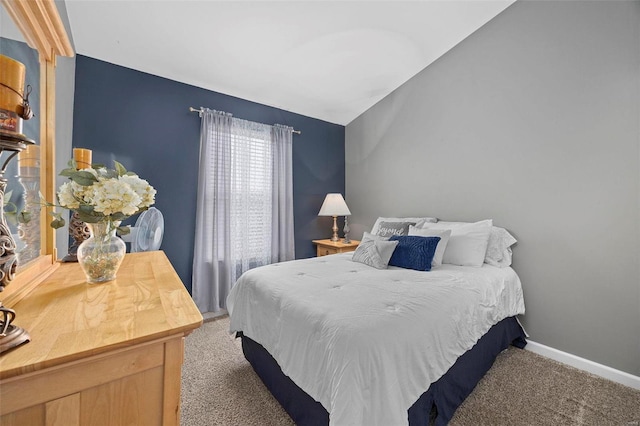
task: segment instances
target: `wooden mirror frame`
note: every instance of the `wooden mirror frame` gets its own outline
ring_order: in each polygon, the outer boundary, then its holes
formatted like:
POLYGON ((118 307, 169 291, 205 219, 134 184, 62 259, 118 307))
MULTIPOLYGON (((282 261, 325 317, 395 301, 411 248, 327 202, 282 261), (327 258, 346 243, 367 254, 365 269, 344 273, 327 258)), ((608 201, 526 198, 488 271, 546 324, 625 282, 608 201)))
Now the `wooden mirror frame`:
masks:
MULTIPOLYGON (((56 192, 55 183, 55 72, 57 56, 74 56, 74 52, 56 6, 54 0, 0 0, 6 11, 21 32, 28 45, 38 51, 40 64, 40 124, 41 168, 40 188, 43 195, 48 201, 54 201, 56 192)), ((5 306, 11 307, 47 278, 58 267, 55 240, 55 230, 49 226, 51 208, 41 208, 41 243, 40 256, 29 263, 17 273, 14 279, 0 295, 0 299, 5 306)))

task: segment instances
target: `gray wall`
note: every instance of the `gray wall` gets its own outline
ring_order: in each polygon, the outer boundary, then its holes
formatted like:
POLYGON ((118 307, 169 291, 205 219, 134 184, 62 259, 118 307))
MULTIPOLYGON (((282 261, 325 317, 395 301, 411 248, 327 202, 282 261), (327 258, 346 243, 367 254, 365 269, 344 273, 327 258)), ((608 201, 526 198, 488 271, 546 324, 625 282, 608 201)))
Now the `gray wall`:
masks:
MULTIPOLYGON (((58 172, 67 167, 67 163, 72 156, 73 115, 74 97, 75 71, 75 57, 70 58, 64 57, 58 57, 56 68, 56 146, 55 169, 58 172)), ((56 243, 58 258, 63 258, 68 252, 69 239, 68 226, 65 226, 56 230, 56 243)), ((56 189, 69 179, 60 176, 56 176, 56 189)), ((68 215, 64 216, 68 219, 68 215)))
POLYGON ((519 241, 514 250, 514 268, 522 279, 527 310, 522 322, 534 341, 640 376, 640 195, 640 2, 580 2, 520 0, 350 124, 346 128, 346 191, 355 237, 371 226, 378 215, 431 215, 450 220, 473 221, 492 217, 496 225, 508 228, 519 241))
MULTIPOLYGON (((66 57, 57 57, 56 64, 56 146, 55 169, 57 173, 67 167, 67 162, 72 156, 73 115, 75 75, 75 56, 70 58, 66 57)), ((68 252, 69 238, 68 225, 56 230, 56 243, 58 258, 63 258, 68 252)), ((56 0, 56 4, 62 21, 72 44, 73 42, 65 2, 56 0)), ((68 179, 57 175, 55 188, 59 188, 68 179)), ((68 215, 64 216, 68 219, 68 215)))

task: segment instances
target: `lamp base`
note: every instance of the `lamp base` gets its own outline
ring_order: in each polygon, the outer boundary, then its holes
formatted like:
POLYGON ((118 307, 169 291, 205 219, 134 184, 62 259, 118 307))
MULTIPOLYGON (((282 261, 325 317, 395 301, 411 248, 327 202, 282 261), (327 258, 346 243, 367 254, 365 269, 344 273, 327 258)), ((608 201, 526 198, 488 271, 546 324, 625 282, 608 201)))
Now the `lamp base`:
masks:
POLYGON ((337 217, 338 216, 333 216, 333 228, 332 226, 333 235, 331 239, 332 242, 337 242, 340 240, 338 236, 337 217))

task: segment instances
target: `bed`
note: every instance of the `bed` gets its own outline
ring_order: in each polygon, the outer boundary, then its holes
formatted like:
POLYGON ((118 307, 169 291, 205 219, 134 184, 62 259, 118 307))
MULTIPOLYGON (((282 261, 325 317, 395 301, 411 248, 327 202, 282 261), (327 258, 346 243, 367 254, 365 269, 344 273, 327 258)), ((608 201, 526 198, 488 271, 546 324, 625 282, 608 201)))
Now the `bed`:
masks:
POLYGON ((476 267, 442 264, 428 272, 395 267, 381 270, 352 260, 353 254, 347 253, 268 265, 248 271, 235 284, 226 302, 230 315, 230 331, 241 337, 245 356, 266 385, 298 425, 406 425, 429 424, 444 425, 490 367, 498 354, 511 344, 522 347, 526 344, 525 335, 515 316, 525 312, 520 280, 512 268, 487 265, 476 267))

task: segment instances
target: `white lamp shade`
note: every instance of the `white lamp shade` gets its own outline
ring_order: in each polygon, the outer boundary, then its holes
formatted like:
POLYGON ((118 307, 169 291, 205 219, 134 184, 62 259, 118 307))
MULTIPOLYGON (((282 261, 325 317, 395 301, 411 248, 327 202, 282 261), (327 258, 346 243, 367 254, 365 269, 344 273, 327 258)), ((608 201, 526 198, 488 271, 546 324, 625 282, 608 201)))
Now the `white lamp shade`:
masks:
POLYGON ((343 197, 340 193, 331 193, 327 194, 319 212, 317 216, 344 216, 351 215, 350 211, 343 197))

